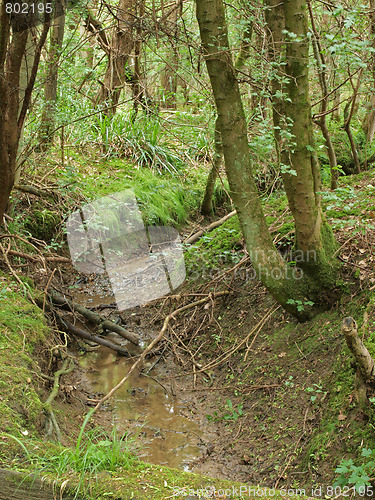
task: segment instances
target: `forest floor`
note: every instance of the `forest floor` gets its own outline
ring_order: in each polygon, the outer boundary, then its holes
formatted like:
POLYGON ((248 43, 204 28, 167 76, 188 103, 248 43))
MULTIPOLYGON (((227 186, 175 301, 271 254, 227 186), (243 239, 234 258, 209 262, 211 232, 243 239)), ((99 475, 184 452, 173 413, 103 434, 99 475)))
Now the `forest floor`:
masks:
MULTIPOLYGON (((340 247, 338 254, 342 263, 337 289, 323 299, 326 307, 311 322, 299 324, 279 307, 261 284, 253 277, 236 216, 186 250, 187 280, 175 296, 122 312, 120 319, 128 330, 138 332, 145 339, 155 337, 162 327, 165 317, 178 308, 202 297, 211 297, 208 301, 176 316, 169 331, 153 354, 162 366, 162 376, 157 379, 183 406, 183 415, 202 429, 198 440, 201 452, 189 465, 189 470, 216 479, 271 488, 301 491, 314 498, 340 498, 332 487, 339 474, 334 472, 342 459, 352 459, 364 474, 362 449, 375 449, 374 421, 371 408, 365 413, 358 407, 355 390, 355 371, 340 330, 341 320, 349 315, 356 319, 368 349, 375 357, 375 230, 374 226, 375 186, 372 171, 357 176, 342 179, 336 193, 327 192, 324 197, 327 217, 334 228, 340 247), (217 291, 229 291, 228 295, 214 298, 217 291)), ((46 401, 52 384, 42 378, 41 373, 53 374, 60 364, 54 340, 47 335, 45 323, 19 294, 19 284, 2 273, 3 290, 0 294, 8 300, 0 315, 0 323, 5 333, 0 351, 2 394, 0 401, 3 452, 1 456, 3 466, 22 467, 23 462, 17 441, 9 437, 29 434, 35 438, 44 434, 45 410, 40 401, 46 401), (16 339, 17 326, 21 328, 24 340, 16 339), (37 317, 41 327, 29 322, 37 317), (13 350, 8 350, 9 341, 13 343, 13 350), (38 335, 34 332, 39 328, 44 331, 38 335)), ((98 487, 89 498, 129 498, 130 488, 135 498, 172 498, 174 493, 173 487, 184 485, 196 490, 210 484, 234 485, 230 483, 219 483, 183 472, 149 464, 137 464, 122 473, 101 475, 98 487)), ((75 445, 86 411, 104 394, 95 392, 87 376, 87 369, 76 362, 75 370, 64 378, 54 405, 62 435, 62 445, 75 445)), ((291 219, 284 196, 276 196, 266 203, 267 218, 281 252, 287 254, 292 244, 291 219)), ((73 290, 80 277, 69 265, 63 265, 54 277, 45 276, 41 267, 27 263, 28 273, 40 291, 51 283, 62 291, 73 290)), ((114 407, 112 402, 99 411, 86 429, 102 428, 108 436, 113 428, 114 407)), ((197 220, 181 227, 185 236, 198 228, 197 220)), ((71 351, 77 359, 77 344, 69 342, 71 351)), ((107 315, 116 318, 118 314, 109 309, 107 315)), ((209 220, 200 219, 199 226, 208 224, 209 220)))

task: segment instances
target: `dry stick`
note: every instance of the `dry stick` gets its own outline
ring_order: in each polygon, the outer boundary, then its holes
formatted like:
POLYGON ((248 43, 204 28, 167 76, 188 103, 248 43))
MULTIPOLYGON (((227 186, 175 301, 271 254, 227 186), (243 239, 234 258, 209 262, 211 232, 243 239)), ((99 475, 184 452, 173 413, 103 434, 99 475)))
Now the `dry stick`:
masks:
POLYGON ((25 285, 14 270, 10 263, 6 252, 0 242, 0 249, 3 254, 5 262, 9 270, 18 283, 20 284, 23 289, 27 291, 27 295, 31 302, 35 305, 37 305, 36 304, 32 296, 29 292, 25 287, 25 285))
POLYGON ((30 194, 40 197, 47 198, 56 198, 56 192, 50 192, 36 188, 36 187, 29 185, 14 185, 14 189, 30 194))
POLYGON ((14 250, 9 250, 8 253, 10 255, 23 258, 31 261, 32 262, 39 262, 40 260, 44 260, 48 262, 52 262, 71 263, 71 259, 69 258, 58 256, 49 256, 45 257, 40 255, 35 256, 35 255, 26 254, 26 253, 14 250))
POLYGON ((43 294, 43 314, 45 314, 45 308, 47 297, 47 292, 51 282, 56 271, 56 268, 54 268, 52 272, 44 289, 43 294))
MULTIPOLYGON (((95 412, 127 381, 130 376, 138 366, 144 359, 149 352, 157 345, 164 335, 168 327, 170 321, 175 318, 176 315, 188 309, 195 307, 211 300, 213 295, 209 294, 206 298, 202 299, 181 307, 182 308, 177 309, 166 317, 164 321, 163 326, 156 338, 153 340, 143 352, 136 362, 132 365, 130 369, 123 379, 114 387, 111 390, 108 394, 101 399, 93 409, 91 415, 95 412)), ((218 292, 213 296, 216 298, 231 293, 228 291, 224 291, 218 292)))
POLYGON ((202 229, 196 233, 189 237, 183 242, 186 244, 191 244, 195 242, 200 238, 206 233, 211 231, 221 225, 229 219, 236 215, 237 211, 235 210, 234 210, 222 218, 214 222, 208 226, 204 229, 202 229))
POLYGON ((53 302, 57 305, 61 306, 68 305, 70 309, 71 309, 79 313, 94 324, 101 325, 105 329, 112 331, 118 334, 135 345, 139 345, 139 336, 135 334, 130 332, 124 328, 118 325, 113 322, 102 317, 96 313, 80 305, 50 289, 49 294, 53 302))
POLYGON ((259 329, 259 330, 263 327, 266 322, 281 306, 276 306, 278 307, 272 306, 263 317, 244 339, 236 346, 225 353, 217 360, 209 363, 201 369, 200 368, 199 372, 206 371, 220 364, 234 354, 242 345, 246 343, 252 334, 259 329))
POLYGON ((283 477, 287 469, 288 469, 293 458, 296 453, 297 448, 301 440, 304 436, 306 433, 306 431, 304 430, 297 441, 296 446, 295 444, 294 450, 291 454, 286 465, 281 473, 278 478, 274 486, 274 489, 277 489, 278 486, 280 481, 283 477))
POLYGON ((195 392, 206 391, 217 391, 232 390, 236 390, 242 393, 246 390, 251 391, 249 392, 254 391, 262 389, 275 388, 280 387, 280 384, 271 384, 267 385, 259 385, 247 386, 240 388, 235 386, 213 387, 200 388, 188 389, 181 388, 178 390, 183 391, 195 392))

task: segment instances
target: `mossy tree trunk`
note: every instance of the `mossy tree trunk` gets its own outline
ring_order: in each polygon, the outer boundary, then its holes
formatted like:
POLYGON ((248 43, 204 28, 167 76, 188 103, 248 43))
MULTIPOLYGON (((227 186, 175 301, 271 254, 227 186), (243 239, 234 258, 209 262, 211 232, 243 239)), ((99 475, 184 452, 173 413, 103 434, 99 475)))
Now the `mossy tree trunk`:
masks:
POLYGON ((309 43, 307 35, 307 11, 306 0, 265 0, 266 8, 266 19, 271 35, 273 47, 271 53, 273 61, 280 69, 276 71, 273 92, 274 124, 281 164, 281 173, 290 208, 295 222, 295 248, 303 252, 305 256, 301 265, 307 273, 314 275, 324 289, 334 286, 337 272, 337 264, 333 256, 337 246, 331 229, 324 218, 321 206, 321 184, 319 166, 313 138, 313 128, 309 95, 309 43), (314 258, 309 258, 309 252, 314 258))
POLYGON ((220 169, 223 163, 223 151, 220 133, 218 126, 218 121, 217 118, 215 122, 214 139, 214 152, 213 163, 207 180, 204 197, 202 202, 201 211, 202 215, 208 215, 212 212, 213 208, 212 203, 215 187, 216 180, 219 174, 220 169))
MULTIPOLYGON (((318 191, 320 187, 316 161, 307 145, 311 145, 312 135, 312 125, 308 101, 304 92, 301 96, 290 84, 288 89, 297 100, 297 108, 300 114, 291 118, 298 121, 297 127, 311 125, 302 136, 298 133, 297 141, 303 139, 304 143, 293 152, 293 161, 303 161, 302 165, 296 165, 298 182, 291 183, 288 178, 289 199, 298 228, 298 247, 305 256, 301 265, 305 272, 300 273, 296 268, 288 265, 272 243, 253 176, 247 133, 247 126, 238 83, 229 45, 227 27, 222 0, 197 0, 197 16, 206 62, 215 100, 227 174, 232 198, 236 208, 248 251, 254 268, 259 278, 282 306, 301 319, 306 319, 308 312, 306 307, 303 311, 298 311, 297 301, 304 305, 308 298, 316 302, 323 287, 330 287, 336 282, 333 262, 334 242, 330 229, 323 221, 318 191), (309 259, 310 249, 317 255, 317 259, 309 259)), ((293 48, 290 54, 290 70, 296 75, 301 72, 298 48, 293 48)), ((303 55, 307 51, 303 46, 303 55)), ((306 78, 303 74, 303 85, 306 78)))
MULTIPOLYGON (((213 162, 207 181, 204 197, 202 202, 201 211, 202 215, 209 215, 213 209, 212 203, 216 181, 223 163, 223 151, 219 127, 217 118, 215 121, 214 138, 214 153, 213 162)), ((235 70, 241 70, 250 56, 251 40, 253 32, 253 25, 252 21, 249 21, 246 26, 243 35, 240 48, 235 61, 235 70)))

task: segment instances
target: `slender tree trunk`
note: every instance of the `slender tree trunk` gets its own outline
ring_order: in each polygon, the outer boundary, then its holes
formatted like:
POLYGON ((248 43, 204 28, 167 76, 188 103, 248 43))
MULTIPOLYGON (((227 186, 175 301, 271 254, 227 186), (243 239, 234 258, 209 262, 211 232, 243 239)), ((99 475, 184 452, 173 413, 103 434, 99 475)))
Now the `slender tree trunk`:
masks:
POLYGON ((353 159, 355 171, 356 173, 360 173, 361 170, 359 158, 354 138, 350 127, 351 121, 357 110, 358 106, 358 94, 361 81, 362 69, 358 76, 357 84, 354 88, 353 96, 345 109, 344 116, 345 120, 344 124, 344 128, 348 136, 352 152, 353 159))
MULTIPOLYGON (((219 128, 217 119, 215 120, 214 139, 214 151, 213 164, 209 173, 204 196, 202 203, 201 210, 202 215, 209 215, 212 211, 212 201, 216 182, 220 169, 223 164, 223 150, 219 128)), ((253 23, 249 22, 246 26, 242 39, 240 49, 235 61, 235 70, 241 70, 250 56, 250 46, 253 30, 253 23)))
POLYGON ((209 215, 213 210, 212 203, 216 180, 219 174, 221 167, 223 163, 223 150, 220 133, 218 126, 218 119, 215 120, 214 141, 214 151, 213 164, 209 174, 206 186, 204 197, 202 202, 201 211, 202 215, 209 215))
POLYGON ((309 95, 308 71, 309 57, 309 47, 307 33, 307 17, 306 0, 266 0, 266 20, 271 33, 270 56, 277 65, 285 58, 286 64, 281 66, 272 90, 273 98, 275 135, 281 160, 281 169, 283 182, 295 223, 295 248, 305 253, 305 258, 301 265, 305 271, 311 274, 316 272, 316 278, 325 289, 334 285, 338 268, 332 257, 337 246, 331 229, 324 219, 321 206, 321 183, 318 162, 313 139, 313 128, 309 95), (315 252, 314 260, 308 257, 309 250, 315 252), (284 84, 285 75, 288 83, 284 84))
MULTIPOLYGON (((42 49, 48 33, 49 25, 48 19, 44 24, 35 51, 35 55, 22 102, 20 106, 20 87, 21 67, 25 52, 28 36, 28 30, 11 32, 10 27, 10 18, 6 11, 5 2, 0 2, 0 138, 0 225, 2 224, 4 212, 7 206, 10 193, 14 183, 18 146, 27 111, 29 107, 32 90, 34 85, 42 49)), ((18 19, 22 22, 21 14, 18 19)))
MULTIPOLYGON (((371 59, 369 66, 372 76, 372 93, 368 107, 367 112, 363 121, 362 126, 364 132, 366 136, 366 148, 365 169, 367 169, 367 149, 373 140, 375 133, 375 53, 373 53, 371 59)), ((370 42, 373 50, 375 50, 375 0, 369 0, 370 12, 370 42)))
MULTIPOLYGON (((303 252, 304 260, 301 264, 308 272, 299 274, 297 269, 287 265, 273 244, 268 230, 259 195, 257 191, 253 175, 247 136, 247 126, 234 66, 232 61, 222 0, 197 0, 197 17, 209 75, 217 108, 218 124, 222 140, 226 169, 232 198, 236 208, 248 251, 254 268, 258 277, 284 308, 290 311, 298 317, 306 319, 307 311, 298 311, 295 301, 306 302, 306 296, 316 300, 325 285, 333 286, 335 279, 334 273, 330 270, 330 279, 324 278, 319 270, 314 267, 314 262, 318 267, 325 264, 326 270, 330 269, 330 262, 324 262, 321 255, 318 263, 307 254, 310 249, 307 244, 316 244, 316 226, 319 222, 316 217, 311 221, 314 227, 303 228, 299 230, 304 248, 303 252)), ((318 195, 314 193, 312 180, 301 173, 300 180, 302 187, 298 187, 296 197, 303 205, 294 212, 310 209, 304 198, 315 200, 318 195)), ((313 177, 310 162, 310 176, 313 177)), ((302 221, 307 222, 304 213, 302 221)), ((328 255, 332 258, 333 249, 328 255)), ((319 227, 321 231, 321 218, 319 227)))
MULTIPOLYGON (((26 44, 24 57, 22 58, 22 62, 20 70, 19 99, 19 108, 18 112, 20 113, 25 96, 26 89, 30 78, 34 60, 35 54, 35 42, 32 30, 30 28, 28 31, 28 35, 26 44)), ((15 169, 14 180, 14 184, 18 184, 20 182, 21 172, 21 168, 23 161, 22 153, 23 145, 23 136, 24 128, 21 128, 17 154, 17 164, 15 169)))
POLYGON ((130 55, 134 49, 133 27, 136 21, 136 17, 137 2, 130 0, 120 0, 117 9, 116 30, 112 38, 109 49, 107 49, 109 57, 108 64, 101 89, 97 99, 98 104, 111 103, 112 106, 105 112, 108 116, 113 116, 116 111, 122 89, 127 81, 131 81, 131 77, 129 74, 128 60, 130 55))
POLYGON ((58 77, 58 66, 63 43, 65 23, 65 14, 55 19, 51 28, 50 41, 50 45, 46 65, 46 79, 44 89, 44 105, 42 113, 39 134, 39 144, 43 149, 47 149, 53 142, 53 133, 55 126, 56 105, 58 77))
POLYGON ((165 19, 168 23, 170 44, 171 46, 171 54, 168 58, 161 77, 161 84, 163 91, 163 107, 170 109, 176 109, 177 102, 176 102, 178 83, 178 74, 179 60, 178 47, 176 42, 177 36, 177 24, 180 8, 180 3, 178 0, 173 8, 172 6, 170 15, 165 19))
POLYGON ((322 95, 320 110, 320 117, 315 121, 321 129, 325 142, 330 164, 331 184, 331 189, 334 190, 337 188, 338 177, 337 160, 336 155, 326 121, 326 117, 329 97, 328 94, 328 88, 325 56, 320 41, 319 35, 315 25, 315 21, 311 4, 311 0, 307 1, 313 34, 313 51, 318 70, 319 79, 322 95))

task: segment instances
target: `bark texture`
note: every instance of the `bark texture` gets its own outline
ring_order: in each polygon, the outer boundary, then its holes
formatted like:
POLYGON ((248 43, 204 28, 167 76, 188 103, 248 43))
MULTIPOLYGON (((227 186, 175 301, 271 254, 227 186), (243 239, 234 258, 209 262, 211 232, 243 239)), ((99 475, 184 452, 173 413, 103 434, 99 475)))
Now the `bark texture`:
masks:
POLYGON ((333 258, 336 246, 332 231, 324 219, 320 198, 321 184, 318 161, 313 138, 313 127, 309 94, 308 66, 309 62, 309 43, 307 35, 307 11, 306 0, 266 0, 266 19, 270 34, 270 58, 278 68, 274 74, 272 93, 275 136, 281 164, 281 173, 289 204, 295 222, 296 248, 306 254, 301 267, 321 284, 322 288, 334 287, 337 271, 337 264, 333 258), (314 257, 309 257, 309 252, 314 252, 314 257))
POLYGON ((342 322, 341 328, 345 338, 346 342, 356 361, 359 369, 364 378, 365 381, 375 381, 375 364, 369 352, 361 340, 358 335, 358 330, 356 321, 351 317, 347 317, 342 322))
POLYGON ((28 30, 18 31, 11 33, 10 17, 6 12, 5 2, 0 2, 0 10, 0 129, 0 226, 3 221, 3 216, 8 203, 10 193, 14 183, 18 148, 26 114, 30 104, 31 94, 34 86, 42 48, 45 42, 49 28, 49 20, 47 19, 42 28, 40 36, 36 47, 32 65, 30 69, 28 81, 23 95, 23 99, 20 103, 20 89, 21 67, 28 38, 28 30))
MULTIPOLYGON (((288 68, 293 77, 293 82, 288 82, 287 92, 295 98, 298 112, 285 105, 282 116, 286 116, 292 124, 292 131, 296 136, 297 146, 293 149, 284 144, 281 153, 288 156, 291 166, 297 170, 297 180, 291 180, 289 175, 286 179, 288 197, 295 220, 298 237, 298 246, 306 255, 302 265, 306 272, 299 276, 297 269, 288 266, 272 243, 253 176, 247 136, 247 126, 235 70, 231 55, 222 0, 197 0, 197 15, 204 52, 217 110, 217 120, 223 147, 226 168, 231 194, 239 219, 251 260, 258 277, 283 307, 301 319, 306 319, 307 311, 298 311, 295 300, 306 301, 306 297, 317 297, 325 285, 331 286, 336 281, 331 262, 334 248, 331 230, 323 222, 319 194, 320 184, 316 158, 310 148, 312 137, 312 124, 308 94, 307 76, 308 49, 306 35, 301 46, 291 43, 288 49, 288 68), (317 257, 310 263, 308 257, 312 249, 317 257)), ((297 17, 297 28, 306 30, 306 13, 302 10, 302 2, 298 1, 286 7, 285 19, 289 22, 297 17), (297 12, 294 7, 297 2, 300 8, 297 12)))
POLYGON ((57 96, 58 70, 59 61, 63 43, 65 23, 65 14, 54 19, 50 35, 50 45, 46 64, 47 68, 46 75, 46 79, 44 89, 44 106, 41 118, 41 121, 39 133, 39 143, 45 147, 53 143, 53 132, 55 125, 56 103, 57 96))
POLYGON ((108 63, 102 86, 97 99, 99 104, 110 103, 112 106, 105 112, 109 116, 114 115, 117 107, 122 89, 127 81, 131 81, 131 77, 129 73, 129 57, 134 50, 134 37, 133 32, 137 17, 137 2, 132 0, 120 0, 118 6, 116 16, 116 27, 109 46, 107 49, 108 57, 108 63))

